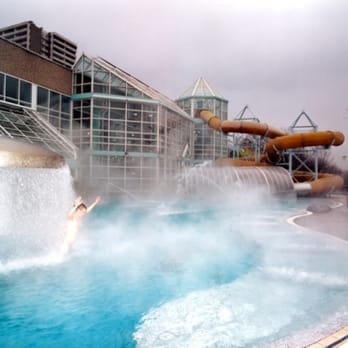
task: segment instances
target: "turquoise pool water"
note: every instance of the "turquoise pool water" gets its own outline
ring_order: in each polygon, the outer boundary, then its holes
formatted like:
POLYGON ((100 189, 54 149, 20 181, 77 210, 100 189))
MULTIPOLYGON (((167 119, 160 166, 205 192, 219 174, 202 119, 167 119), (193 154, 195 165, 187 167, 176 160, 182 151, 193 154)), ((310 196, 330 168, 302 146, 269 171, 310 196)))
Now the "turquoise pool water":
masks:
POLYGON ((0 262, 0 347, 147 347, 268 347, 284 342, 301 345, 328 330, 339 326, 348 319, 348 244, 331 237, 298 229, 286 223, 285 218, 300 210, 298 201, 285 202, 270 200, 260 203, 226 202, 223 209, 191 202, 161 203, 152 202, 147 205, 122 206, 117 203, 98 206, 83 224, 78 241, 69 255, 62 257, 55 246, 45 252, 0 262))

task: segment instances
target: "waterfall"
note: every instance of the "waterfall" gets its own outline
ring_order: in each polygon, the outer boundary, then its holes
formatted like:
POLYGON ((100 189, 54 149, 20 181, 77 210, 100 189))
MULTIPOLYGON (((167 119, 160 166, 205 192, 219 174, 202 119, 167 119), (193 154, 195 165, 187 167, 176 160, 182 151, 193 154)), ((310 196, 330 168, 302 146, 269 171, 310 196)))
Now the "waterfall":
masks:
POLYGON ((74 198, 70 172, 67 166, 59 168, 0 168, 0 262, 6 262, 28 257, 44 255, 58 248, 62 241, 67 213, 71 206, 74 198))
POLYGON ((231 166, 227 167, 208 167, 198 166, 186 170, 180 180, 180 190, 188 195, 200 195, 216 193, 221 195, 227 192, 239 192, 245 189, 255 189, 260 188, 272 194, 285 193, 294 191, 294 185, 288 171, 280 167, 235 167, 231 166))

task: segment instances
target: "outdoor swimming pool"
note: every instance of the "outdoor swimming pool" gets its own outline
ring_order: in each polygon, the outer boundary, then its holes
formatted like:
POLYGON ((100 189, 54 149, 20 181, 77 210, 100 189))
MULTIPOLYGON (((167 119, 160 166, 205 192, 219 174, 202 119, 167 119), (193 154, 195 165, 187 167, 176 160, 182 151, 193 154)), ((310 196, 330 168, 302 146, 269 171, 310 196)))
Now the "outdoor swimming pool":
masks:
POLYGON ((185 201, 168 203, 151 202, 146 205, 123 205, 111 203, 98 206, 84 223, 78 240, 70 254, 63 257, 57 252, 57 243, 32 256, 21 257, 19 253, 12 259, 0 260, 0 347, 136 347, 262 347, 279 346, 279 341, 295 348, 314 341, 318 336, 346 323, 348 318, 348 244, 332 237, 295 228, 285 222, 285 218, 297 212, 307 203, 294 200, 282 202, 278 199, 257 200, 250 198, 225 200, 223 209, 206 204, 185 201))

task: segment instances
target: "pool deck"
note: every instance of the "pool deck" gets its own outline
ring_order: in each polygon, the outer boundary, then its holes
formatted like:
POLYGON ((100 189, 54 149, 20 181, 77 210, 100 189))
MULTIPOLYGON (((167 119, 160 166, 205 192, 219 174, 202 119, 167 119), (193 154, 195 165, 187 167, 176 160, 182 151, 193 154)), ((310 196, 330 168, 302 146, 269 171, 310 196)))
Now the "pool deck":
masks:
POLYGON ((332 208, 328 211, 326 211, 315 213, 315 212, 309 215, 297 217, 293 221, 297 224, 303 227, 313 230, 332 235, 344 240, 348 241, 348 196, 342 195, 332 195, 328 198, 320 199, 315 201, 319 204, 315 204, 318 208, 326 206, 332 208))
POLYGON ((327 337, 316 342, 306 347, 309 348, 339 348, 337 347, 343 348, 347 348, 348 346, 348 326, 341 329, 327 337))
MULTIPOLYGON (((329 198, 325 198, 313 207, 315 211, 317 207, 318 212, 311 212, 306 215, 295 217, 292 221, 296 224, 308 229, 328 234, 344 240, 348 242, 348 196, 342 195, 331 195, 329 198)), ((348 326, 346 326, 328 336, 328 337, 318 339, 318 341, 312 344, 307 346, 307 348, 339 348, 337 347, 348 348, 348 326)))

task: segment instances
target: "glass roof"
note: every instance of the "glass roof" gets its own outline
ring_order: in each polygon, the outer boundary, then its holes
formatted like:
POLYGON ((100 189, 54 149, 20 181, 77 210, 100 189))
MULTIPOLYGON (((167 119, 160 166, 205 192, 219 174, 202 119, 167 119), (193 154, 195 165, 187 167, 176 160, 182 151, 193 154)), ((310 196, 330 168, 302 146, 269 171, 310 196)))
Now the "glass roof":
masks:
POLYGON ((101 66, 111 72, 111 73, 124 80, 130 85, 137 89, 150 98, 159 102, 166 107, 185 117, 189 117, 189 115, 185 112, 172 100, 156 90, 128 73, 119 68, 102 58, 98 57, 93 59, 95 63, 99 64, 101 66))
POLYGON ((33 144, 37 144, 46 148, 62 156, 67 159, 75 159, 77 156, 77 148, 64 136, 60 133, 51 125, 46 121, 36 112, 22 108, 11 106, 0 102, 0 136, 5 136, 25 141, 33 144))
POLYGON ((195 97, 212 97, 220 99, 226 100, 216 89, 212 88, 208 82, 202 77, 199 77, 194 83, 177 98, 177 100, 195 97))

